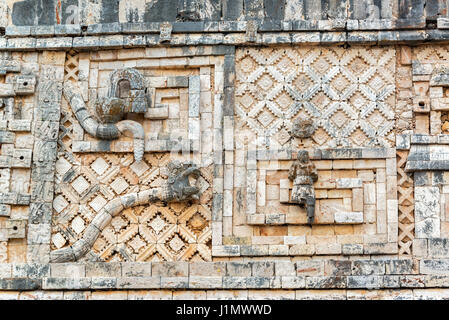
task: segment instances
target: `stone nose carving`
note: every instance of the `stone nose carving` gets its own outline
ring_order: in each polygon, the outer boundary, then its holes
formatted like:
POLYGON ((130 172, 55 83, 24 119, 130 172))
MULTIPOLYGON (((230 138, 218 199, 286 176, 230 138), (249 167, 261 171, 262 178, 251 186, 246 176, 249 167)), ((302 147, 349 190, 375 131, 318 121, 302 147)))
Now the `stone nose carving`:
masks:
POLYGON ((313 120, 309 119, 297 118, 299 119, 295 120, 292 126, 291 134, 293 137, 302 138, 308 138, 312 136, 315 130, 314 123, 313 125, 313 120))

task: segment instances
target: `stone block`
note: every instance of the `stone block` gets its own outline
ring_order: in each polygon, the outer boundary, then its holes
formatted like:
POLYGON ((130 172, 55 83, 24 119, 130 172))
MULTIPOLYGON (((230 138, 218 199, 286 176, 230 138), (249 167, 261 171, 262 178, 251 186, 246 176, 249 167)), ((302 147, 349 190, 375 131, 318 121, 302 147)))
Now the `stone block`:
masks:
POLYGON ((413 255, 417 257, 422 258, 427 257, 428 252, 427 239, 413 239, 412 245, 413 251, 413 255))
POLYGON ((403 275, 405 276, 400 276, 400 286, 404 288, 421 288, 425 286, 425 276, 415 275, 403 275))
POLYGON ((50 275, 50 265, 46 264, 34 264, 20 263, 18 264, 13 264, 12 267, 12 276, 16 278, 38 278, 49 277, 50 275))
POLYGON ((412 259, 399 259, 397 260, 390 260, 385 261, 386 273, 387 274, 410 274, 414 273, 414 264, 412 259))
POLYGON ((151 276, 151 263, 141 262, 125 262, 121 263, 122 276, 125 277, 147 277, 151 276))
POLYGON ((352 262, 348 260, 332 260, 332 259, 325 262, 325 276, 344 276, 351 275, 352 269, 351 270, 352 265, 352 262))
POLYGON ((346 288, 347 284, 346 283, 346 277, 332 276, 321 276, 323 277, 309 276, 311 277, 306 277, 306 288, 311 289, 329 289, 342 288, 346 288))
POLYGON ((161 286, 161 277, 128 277, 124 276, 124 277, 117 278, 117 289, 159 289, 161 286))
POLYGON ((215 256, 240 256, 240 246, 236 245, 227 245, 223 246, 214 246, 212 249, 212 255, 215 256))
POLYGON ((294 245, 290 247, 289 252, 290 255, 299 255, 310 256, 314 254, 315 252, 315 245, 311 244, 297 244, 299 245, 294 245))
POLYGON ((51 277, 58 278, 81 278, 86 276, 85 267, 85 265, 80 263, 53 263, 55 264, 50 264, 50 271, 51 277))
POLYGON ((247 288, 247 277, 237 276, 225 276, 227 277, 223 277, 223 288, 226 289, 243 289, 247 288))
POLYGON ((275 264, 275 275, 278 276, 292 276, 296 275, 296 271, 295 264, 289 261, 276 261, 275 264))
POLYGON ((186 262, 156 262, 152 263, 152 276, 171 277, 188 277, 189 273, 189 264, 186 262))
POLYGON ((42 288, 46 290, 74 290, 91 289, 91 278, 76 278, 64 277, 66 278, 60 277, 50 277, 43 279, 42 288))
POLYGON ((362 180, 358 178, 337 178, 336 181, 336 185, 337 189, 344 189, 361 188, 362 186, 362 180))
POLYGON ((250 277, 246 278, 246 287, 249 289, 270 289, 281 288, 281 278, 279 277, 259 277, 255 276, 257 277, 250 277))
POLYGON ((358 288, 375 289, 379 289, 383 284, 383 277, 381 276, 348 276, 347 283, 347 287, 353 289, 358 288))
POLYGON ((189 289, 218 289, 222 288, 223 284, 223 278, 220 276, 190 276, 189 279, 189 289))
POLYGON ((440 236, 440 205, 439 201, 440 197, 439 187, 415 187, 415 232, 416 238, 435 238, 440 236))
POLYGON ((227 276, 234 276, 232 277, 238 276, 243 277, 247 276, 251 276, 252 272, 252 267, 249 263, 239 262, 227 262, 226 265, 226 272, 227 276))
POLYGON ((449 239, 445 238, 433 238, 428 240, 428 254, 430 257, 437 258, 448 258, 449 256, 449 239))
POLYGON ((170 277, 163 277, 165 276, 161 277, 161 288, 166 289, 179 289, 188 288, 189 284, 189 278, 187 277, 178 276, 170 277))
POLYGON ((363 254, 363 245, 359 244, 343 244, 342 247, 342 254, 345 255, 359 255, 363 254))
POLYGON ((337 243, 319 243, 315 244, 315 253, 319 255, 336 255, 341 254, 341 244, 337 243))
POLYGON ((274 268, 275 264, 272 262, 253 262, 251 263, 252 267, 252 275, 254 276, 258 276, 269 277, 274 276, 274 268))
POLYGON ((12 265, 7 263, 1 263, 0 266, 0 278, 11 278, 12 276, 12 265))
POLYGON ((42 281, 41 279, 19 278, 12 278, 8 279, 0 279, 0 290, 7 290, 20 291, 25 290, 23 291, 40 289, 42 286, 42 281))

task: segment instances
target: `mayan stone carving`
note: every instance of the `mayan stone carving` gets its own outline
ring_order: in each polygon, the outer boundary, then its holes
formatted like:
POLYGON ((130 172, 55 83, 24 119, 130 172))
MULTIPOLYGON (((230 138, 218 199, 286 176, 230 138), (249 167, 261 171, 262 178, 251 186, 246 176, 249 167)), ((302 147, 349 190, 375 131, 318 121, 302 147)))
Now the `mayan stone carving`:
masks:
POLYGON ((449 8, 447 1, 413 0, 273 0, 134 0, 46 0, 0 0, 0 299, 123 299, 186 298, 200 300, 215 298, 278 299, 416 299, 449 297, 449 8))
POLYGON ((199 188, 189 183, 189 176, 199 177, 200 173, 199 169, 193 163, 181 163, 176 161, 168 163, 168 179, 167 184, 157 188, 153 188, 135 193, 129 193, 109 201, 98 213, 89 225, 85 228, 83 237, 67 248, 52 251, 50 257, 50 262, 59 262, 76 261, 85 255, 94 244, 100 234, 103 230, 112 220, 124 210, 136 206, 148 205, 154 202, 174 202, 187 201, 193 199, 199 200, 199 188))
POLYGON ((69 82, 65 83, 64 88, 64 95, 71 106, 74 113, 84 130, 93 136, 101 139, 108 140, 116 139, 126 131, 131 132, 134 138, 134 153, 137 161, 141 161, 143 156, 144 148, 144 130, 140 123, 130 120, 125 120, 121 121, 126 111, 127 112, 146 113, 148 106, 148 101, 149 97, 145 95, 142 76, 137 70, 131 69, 115 70, 110 77, 110 82, 109 95, 106 97, 101 97, 95 102, 97 114, 102 123, 99 123, 91 116, 86 108, 81 94, 79 88, 69 82))
POLYGON ((311 163, 307 151, 299 150, 297 154, 297 159, 290 168, 288 177, 293 183, 293 187, 290 202, 306 207, 307 213, 308 223, 313 223, 315 210, 315 193, 313 187, 313 183, 317 181, 318 177, 317 170, 313 163, 311 163))
POLYGON ((299 118, 294 121, 294 122, 292 126, 291 135, 297 138, 307 138, 312 136, 315 130, 313 123, 313 121, 309 119, 305 119, 299 118))
POLYGON ((317 127, 311 139, 319 146, 394 146, 394 107, 395 95, 394 76, 396 65, 395 50, 379 47, 375 48, 355 47, 347 48, 328 48, 302 47, 300 48, 279 48, 267 49, 247 48, 238 50, 236 57, 237 65, 236 113, 243 123, 259 137, 265 137, 265 144, 284 146, 289 141, 288 134, 293 122, 299 117, 313 120, 317 127))

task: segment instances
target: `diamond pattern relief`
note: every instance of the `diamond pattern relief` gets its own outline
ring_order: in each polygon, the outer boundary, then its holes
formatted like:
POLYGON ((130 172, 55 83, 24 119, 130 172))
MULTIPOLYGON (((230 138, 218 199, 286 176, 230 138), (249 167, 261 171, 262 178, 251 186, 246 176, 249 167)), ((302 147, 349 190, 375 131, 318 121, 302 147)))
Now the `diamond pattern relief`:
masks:
POLYGON ((263 125, 261 126, 265 127, 265 128, 269 126, 269 125, 275 118, 269 111, 265 110, 258 115, 258 121, 263 125))
POLYGON ((149 224, 149 225, 153 230, 156 234, 160 234, 161 231, 168 225, 165 220, 160 217, 160 215, 157 215, 149 224))
MULTIPOLYGON (((336 47, 325 48, 315 47, 285 48, 243 48, 236 51, 236 63, 237 73, 235 110, 237 118, 256 134, 258 143, 267 147, 285 145, 286 141, 284 134, 276 134, 284 127, 289 128, 300 112, 304 112, 314 120, 318 132, 312 139, 322 147, 355 146, 381 146, 390 147, 394 145, 395 136, 392 132, 394 123, 396 51, 392 47, 368 48, 355 46, 347 49, 336 47), (364 138, 362 144, 358 144, 354 139, 356 133, 364 138)), ((287 143, 294 143, 294 139, 290 139, 287 143)))
POLYGON ((414 211, 415 207, 414 198, 414 187, 413 174, 404 172, 404 170, 407 160, 408 154, 408 150, 404 151, 397 150, 397 168, 398 184, 397 188, 398 192, 398 238, 399 254, 412 255, 412 248, 413 240, 415 237, 415 220, 414 211))
POLYGON ((172 239, 167 243, 174 252, 178 252, 184 247, 184 243, 180 237, 176 234, 175 234, 172 239))
POLYGON ((260 89, 266 92, 267 91, 272 87, 274 83, 270 76, 266 74, 264 74, 257 83, 260 89))
POLYGON ((422 63, 431 63, 440 62, 441 60, 445 61, 449 60, 449 49, 447 45, 437 45, 433 44, 429 45, 418 46, 413 49, 414 54, 418 60, 422 63))

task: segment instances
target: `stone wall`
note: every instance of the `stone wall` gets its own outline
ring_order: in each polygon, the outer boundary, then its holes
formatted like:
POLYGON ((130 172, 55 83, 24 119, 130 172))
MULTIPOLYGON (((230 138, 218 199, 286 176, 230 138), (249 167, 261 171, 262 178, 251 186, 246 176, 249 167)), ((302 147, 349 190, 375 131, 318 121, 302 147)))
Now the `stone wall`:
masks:
POLYGON ((449 281, 449 37, 446 1, 155 1, 7 1, 0 4, 0 299, 99 299, 110 298, 133 299, 236 299, 272 298, 281 299, 401 299, 448 298, 449 281))

